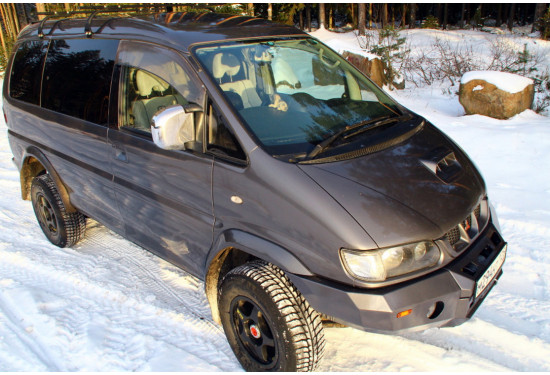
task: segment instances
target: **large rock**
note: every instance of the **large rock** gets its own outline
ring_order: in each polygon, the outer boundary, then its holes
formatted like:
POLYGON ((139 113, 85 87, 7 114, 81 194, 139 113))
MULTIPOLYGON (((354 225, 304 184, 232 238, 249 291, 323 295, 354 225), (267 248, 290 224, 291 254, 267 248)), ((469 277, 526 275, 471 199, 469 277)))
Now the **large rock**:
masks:
POLYGON ((381 87, 387 83, 384 73, 384 67, 382 61, 378 58, 374 58, 370 59, 367 57, 353 53, 348 51, 344 51, 342 55, 345 59, 354 65, 365 74, 379 86, 381 87))
POLYGON ((459 100, 468 115, 474 114, 478 114, 500 119, 507 119, 526 110, 531 108, 534 97, 534 85, 532 80, 511 73, 495 72, 469 72, 462 77, 459 92, 459 100))

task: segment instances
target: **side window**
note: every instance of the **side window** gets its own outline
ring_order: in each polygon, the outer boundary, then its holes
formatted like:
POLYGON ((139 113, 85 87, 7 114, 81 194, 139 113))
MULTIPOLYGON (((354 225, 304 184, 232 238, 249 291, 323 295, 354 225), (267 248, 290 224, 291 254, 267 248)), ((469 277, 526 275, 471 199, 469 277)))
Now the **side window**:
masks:
POLYGON ((42 78, 42 73, 43 61, 47 46, 46 42, 40 41, 34 41, 25 43, 19 46, 15 54, 12 66, 9 91, 12 98, 21 100, 36 105, 40 105, 40 86, 42 78))
POLYGON ((215 154, 222 156, 228 156, 235 159, 246 160, 246 156, 244 152, 233 134, 226 124, 222 117, 217 112, 212 104, 209 104, 208 107, 206 120, 207 124, 206 134, 207 140, 207 150, 215 154))
POLYGON ((204 89, 192 72, 190 67, 179 54, 169 49, 147 43, 128 41, 122 41, 119 50, 117 64, 122 67, 120 98, 120 126, 136 129, 150 133, 151 119, 156 112, 172 105, 179 105, 196 104, 202 107, 204 102, 204 89))
POLYGON ((73 40, 52 40, 47 55, 44 76, 42 99, 42 106, 49 109, 85 120, 99 124, 107 124, 108 118, 108 107, 111 81, 115 59, 119 42, 115 40, 89 39, 75 39, 73 40))
POLYGON ((125 67, 122 71, 122 78, 123 86, 122 91, 123 99, 121 104, 123 109, 122 113, 123 117, 121 126, 136 129, 147 132, 151 132, 150 126, 153 115, 157 112, 167 107, 174 105, 184 105, 188 104, 187 100, 171 85, 163 79, 152 73, 145 70, 133 67, 125 67))

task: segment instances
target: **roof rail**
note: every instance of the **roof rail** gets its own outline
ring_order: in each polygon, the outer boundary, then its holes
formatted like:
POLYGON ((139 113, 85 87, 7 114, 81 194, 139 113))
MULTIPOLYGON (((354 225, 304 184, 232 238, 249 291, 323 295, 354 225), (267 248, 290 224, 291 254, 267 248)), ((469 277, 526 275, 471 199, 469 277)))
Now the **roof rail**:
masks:
POLYGON ((78 10, 66 12, 40 12, 36 15, 45 15, 46 17, 40 21, 38 29, 38 36, 43 39, 46 35, 43 31, 44 26, 46 21, 50 20, 57 17, 65 17, 55 22, 51 28, 47 35, 51 36, 57 27, 61 28, 60 25, 62 21, 65 21, 71 19, 67 17, 77 14, 87 14, 92 13, 88 18, 85 25, 84 32, 87 37, 91 37, 95 34, 100 33, 107 25, 111 21, 121 17, 112 17, 105 22, 94 32, 92 31, 91 26, 93 20, 99 13, 115 13, 140 12, 145 9, 149 10, 152 9, 158 10, 162 8, 168 9, 167 8, 176 4, 157 4, 153 5, 142 6, 130 5, 123 6, 119 5, 115 7, 103 6, 97 6, 83 7, 78 10))

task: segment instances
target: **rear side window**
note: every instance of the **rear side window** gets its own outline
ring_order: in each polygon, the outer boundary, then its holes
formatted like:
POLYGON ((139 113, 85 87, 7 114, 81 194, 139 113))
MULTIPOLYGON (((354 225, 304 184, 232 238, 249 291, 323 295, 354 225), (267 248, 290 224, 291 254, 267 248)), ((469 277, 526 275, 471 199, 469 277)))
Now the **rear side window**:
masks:
POLYGON ((12 98, 21 100, 33 104, 40 105, 40 87, 43 63, 47 44, 43 41, 34 41, 25 43, 19 46, 15 54, 12 66, 9 91, 12 98))
POLYGON ((99 124, 108 124, 108 114, 110 87, 115 59, 119 42, 115 40, 89 39, 75 39, 73 40, 52 40, 49 49, 46 59, 42 97, 42 106, 51 110, 99 124))

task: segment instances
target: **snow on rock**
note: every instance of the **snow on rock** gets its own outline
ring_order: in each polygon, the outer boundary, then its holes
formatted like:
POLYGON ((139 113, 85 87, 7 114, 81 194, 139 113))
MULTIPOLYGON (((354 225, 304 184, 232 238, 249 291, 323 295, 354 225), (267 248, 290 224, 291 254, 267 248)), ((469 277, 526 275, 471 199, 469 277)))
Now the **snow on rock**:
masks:
POLYGON ((532 107, 535 93, 532 80, 511 74, 496 72, 489 72, 494 74, 485 74, 486 72, 474 72, 460 83, 459 92, 459 100, 468 115, 478 114, 499 119, 508 119, 532 107), (507 82, 499 85, 513 91, 523 86, 522 90, 512 93, 502 89, 492 83, 498 81, 507 82), (524 79, 528 84, 523 87, 524 79), (481 78, 485 76, 488 80, 481 78))
POLYGON ((520 76, 519 75, 505 72, 491 71, 472 71, 464 74, 461 79, 461 84, 465 84, 473 80, 482 80, 492 84, 498 88, 511 94, 520 92, 530 85, 534 83, 532 79, 520 76))

